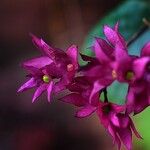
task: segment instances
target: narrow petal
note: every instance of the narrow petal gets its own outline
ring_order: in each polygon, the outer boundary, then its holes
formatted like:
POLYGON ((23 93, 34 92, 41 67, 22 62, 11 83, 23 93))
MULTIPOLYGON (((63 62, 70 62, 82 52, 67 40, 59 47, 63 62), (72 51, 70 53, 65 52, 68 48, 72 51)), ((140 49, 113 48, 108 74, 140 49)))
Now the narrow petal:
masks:
POLYGON ((32 100, 32 104, 43 92, 47 89, 47 84, 43 84, 39 86, 35 92, 32 100))
POLYGON ((124 129, 119 129, 117 130, 121 140, 127 149, 128 150, 132 150, 132 133, 130 129, 131 128, 128 128, 124 129))
POLYGON ((79 94, 75 93, 72 93, 68 95, 61 98, 60 100, 64 102, 72 104, 79 107, 84 106, 86 103, 85 99, 79 94))
POLYGON ((73 92, 77 92, 80 93, 82 91, 82 87, 78 84, 76 83, 72 83, 74 84, 70 84, 66 87, 69 91, 73 92))
POLYGON ((106 62, 110 62, 111 60, 111 55, 113 51, 113 48, 104 40, 100 38, 95 38, 94 46, 93 46, 95 53, 97 59, 102 63, 106 62))
POLYGON ((115 48, 115 57, 116 61, 120 61, 118 62, 123 61, 121 62, 126 61, 127 61, 131 59, 126 50, 121 48, 119 45, 116 45, 115 48))
POLYGON ((150 56, 150 42, 146 43, 148 44, 145 44, 141 51, 141 56, 150 56))
POLYGON ((107 64, 105 65, 92 65, 89 69, 85 70, 82 71, 83 75, 87 77, 89 80, 90 81, 94 82, 94 81, 98 80, 101 85, 107 86, 111 84, 114 80, 112 76, 112 68, 107 64))
POLYGON ((20 87, 17 92, 22 92, 36 86, 37 84, 36 80, 33 78, 32 78, 29 80, 20 87))
POLYGON ((150 105, 149 103, 149 99, 148 101, 149 97, 148 94, 146 90, 144 90, 144 91, 140 93, 135 95, 134 111, 134 114, 137 114, 141 112, 150 105))
POLYGON ((78 68, 78 49, 76 45, 73 45, 69 47, 66 52, 69 57, 70 57, 72 62, 76 69, 78 68))
POLYGON ((128 127, 130 123, 130 119, 128 115, 126 114, 118 113, 120 114, 117 114, 118 119, 119 123, 119 127, 123 129, 128 127))
POLYGON ((110 119, 113 125, 119 127, 120 127, 120 124, 119 119, 116 114, 117 113, 112 113, 111 111, 110 115, 110 119))
POLYGON ((117 21, 118 22, 114 25, 114 29, 117 33, 119 29, 119 21, 117 21))
POLYGON ((48 102, 52 101, 51 100, 51 95, 53 87, 53 82, 51 81, 48 86, 47 89, 47 94, 48 102))
POLYGON ((150 105, 149 102, 149 90, 148 92, 149 88, 146 85, 146 83, 145 85, 142 81, 142 83, 136 85, 136 86, 132 87, 133 86, 129 87, 129 89, 127 97, 127 113, 135 112, 133 113, 136 114, 137 114, 144 110, 144 109, 150 105), (137 86, 138 86, 138 88, 136 87, 137 86))
POLYGON ((118 150, 122 149, 121 148, 121 142, 117 134, 116 135, 116 131, 112 128, 114 127, 111 127, 111 125, 108 126, 108 131, 112 137, 115 144, 116 143, 118 147, 118 150))
POLYGON ((126 110, 127 114, 129 114, 133 112, 134 108, 134 103, 135 99, 134 94, 134 89, 130 87, 129 86, 128 93, 126 99, 127 99, 126 106, 127 109, 126 110))
POLYGON ((126 43, 124 39, 118 31, 116 31, 109 27, 110 26, 105 25, 104 28, 104 33, 108 41, 115 47, 117 43, 121 48, 126 49, 126 43))
POLYGON ((107 129, 110 124, 110 120, 108 111, 108 107, 109 103, 105 103, 100 101, 100 102, 97 109, 97 113, 99 118, 102 125, 107 129))
POLYGON ((118 20, 114 27, 114 29, 116 32, 121 42, 124 46, 122 47, 127 48, 127 43, 126 43, 124 38, 121 34, 120 32, 119 34, 119 26, 120 22, 118 20))
POLYGON ((42 76, 43 74, 41 70, 32 66, 23 66, 23 68, 27 70, 29 73, 30 74, 26 76, 29 76, 31 75, 36 76, 42 76))
POLYGON ((90 95, 89 102, 91 105, 93 98, 93 96, 96 96, 94 95, 105 87, 98 82, 100 81, 95 81, 93 87, 93 88, 90 95))
POLYGON ((133 68, 135 73, 136 78, 139 79, 142 77, 143 77, 143 76, 146 71, 146 66, 150 61, 150 57, 141 57, 143 58, 136 59, 133 64, 133 68))
POLYGON ((64 79, 60 79, 60 81, 56 82, 53 89, 54 93, 57 93, 65 89, 66 87, 66 81, 64 79))
POLYGON ((43 57, 39 57, 26 61, 23 63, 23 67, 34 67, 39 69, 45 67, 46 65, 50 65, 53 61, 48 57, 44 56, 43 57))
MULTIPOLYGON (((120 46, 116 45, 115 52, 115 57, 116 61, 113 66, 113 67, 117 74, 117 80, 121 82, 129 82, 132 80, 128 80, 126 76, 127 76, 127 72, 133 72, 132 65, 132 63, 134 59, 128 55, 127 51, 123 50, 125 49, 120 48, 120 46)), ((133 77, 132 81, 134 79, 134 75, 133 77)))
POLYGON ((139 133, 138 133, 137 129, 136 129, 134 124, 132 120, 131 119, 130 117, 130 124, 131 128, 136 136, 137 138, 142 139, 143 139, 139 133))
POLYGON ((94 112, 95 112, 97 108, 90 105, 88 105, 84 107, 76 113, 76 117, 77 117, 81 118, 86 117, 90 115, 94 112))
POLYGON ((55 58, 54 51, 56 50, 47 44, 41 39, 40 39, 34 35, 32 34, 29 35, 32 37, 32 41, 35 46, 40 50, 41 50, 43 54, 49 56, 53 61, 55 58))

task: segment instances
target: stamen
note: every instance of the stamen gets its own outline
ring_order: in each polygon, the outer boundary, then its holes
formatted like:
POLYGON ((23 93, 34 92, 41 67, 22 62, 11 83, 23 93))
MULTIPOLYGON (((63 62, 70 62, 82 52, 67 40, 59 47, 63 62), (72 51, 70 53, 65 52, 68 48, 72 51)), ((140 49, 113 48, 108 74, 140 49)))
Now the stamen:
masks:
POLYGON ((51 77, 47 75, 43 75, 43 77, 42 78, 45 83, 49 83, 51 81, 51 77))
POLYGON ((112 70, 112 76, 114 79, 117 78, 117 74, 115 70, 112 70))
POLYGON ((74 67, 73 64, 68 64, 67 67, 67 71, 69 72, 73 71, 74 67))
POLYGON ((128 80, 132 80, 134 76, 134 73, 132 71, 128 71, 126 75, 126 79, 128 80))

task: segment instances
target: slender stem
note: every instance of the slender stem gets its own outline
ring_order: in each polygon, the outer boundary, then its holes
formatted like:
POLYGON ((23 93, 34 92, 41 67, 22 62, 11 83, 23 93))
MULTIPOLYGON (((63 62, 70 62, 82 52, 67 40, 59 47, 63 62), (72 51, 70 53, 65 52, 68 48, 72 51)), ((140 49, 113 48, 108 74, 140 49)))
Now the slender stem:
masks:
POLYGON ((135 33, 127 43, 127 46, 129 46, 141 36, 149 27, 145 25, 136 33, 135 33))
POLYGON ((129 46, 135 41, 147 30, 148 30, 149 27, 150 29, 150 23, 147 19, 143 18, 143 21, 144 25, 140 28, 138 32, 137 32, 131 37, 127 43, 127 46, 129 46))
POLYGON ((104 102, 108 102, 107 91, 107 89, 105 88, 103 89, 104 97, 104 102))

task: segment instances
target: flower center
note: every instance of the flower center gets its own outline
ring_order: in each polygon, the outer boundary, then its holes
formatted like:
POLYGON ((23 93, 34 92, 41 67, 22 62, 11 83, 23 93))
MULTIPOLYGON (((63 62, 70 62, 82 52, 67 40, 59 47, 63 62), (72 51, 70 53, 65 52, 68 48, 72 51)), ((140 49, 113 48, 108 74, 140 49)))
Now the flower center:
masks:
POLYGON ((113 79, 117 78, 117 74, 115 70, 112 70, 112 75, 113 79))
POLYGON ((42 78, 45 83, 49 83, 51 81, 51 77, 47 75, 43 75, 43 77, 42 78))
POLYGON ((105 114, 108 114, 109 113, 111 109, 110 105, 106 105, 105 107, 104 105, 102 109, 105 114))
POLYGON ((74 67, 73 64, 68 64, 67 67, 67 71, 69 72, 73 71, 74 67))
POLYGON ((126 74, 126 79, 128 80, 132 80, 134 76, 134 73, 132 71, 128 71, 126 74))

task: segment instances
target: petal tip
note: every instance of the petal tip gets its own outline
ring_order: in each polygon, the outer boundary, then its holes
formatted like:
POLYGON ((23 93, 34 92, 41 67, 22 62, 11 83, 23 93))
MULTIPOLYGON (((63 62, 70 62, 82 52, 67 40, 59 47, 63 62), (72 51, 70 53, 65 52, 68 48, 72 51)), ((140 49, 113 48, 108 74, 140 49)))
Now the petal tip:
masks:
POLYGON ((22 92, 22 88, 19 88, 17 91, 17 93, 22 92))

